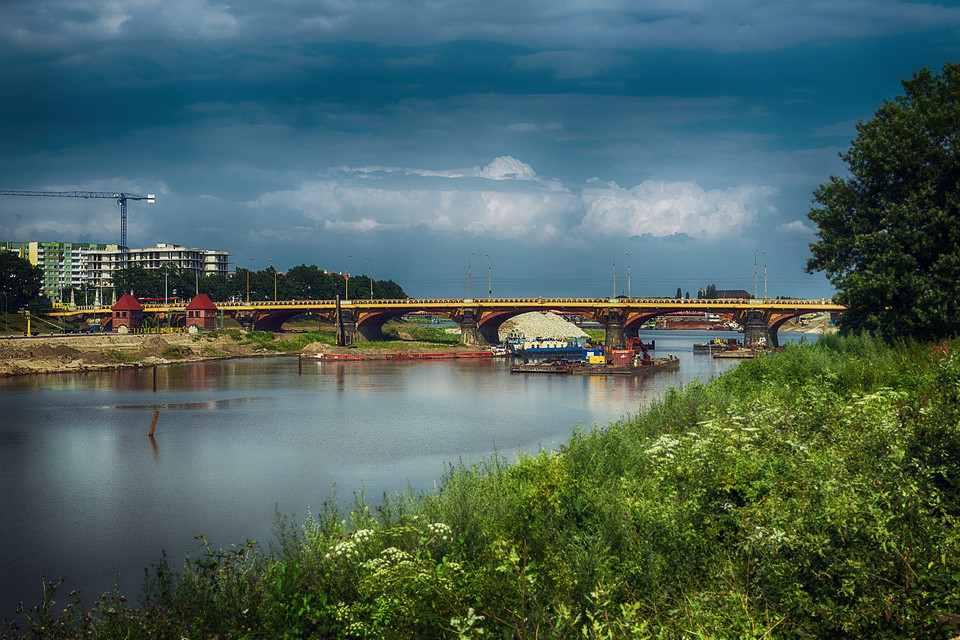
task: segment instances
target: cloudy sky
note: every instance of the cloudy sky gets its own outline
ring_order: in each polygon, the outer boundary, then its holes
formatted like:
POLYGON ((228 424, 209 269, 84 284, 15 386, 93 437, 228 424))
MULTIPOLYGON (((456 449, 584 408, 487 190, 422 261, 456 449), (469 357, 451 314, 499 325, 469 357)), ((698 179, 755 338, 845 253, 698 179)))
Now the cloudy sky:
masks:
MULTIPOLYGON (((802 271, 816 230, 806 216, 815 187, 845 169, 838 155, 855 136, 855 124, 902 91, 900 79, 960 58, 960 5, 898 0, 403 0, 3 0, 0 9, 0 189, 120 191, 157 194, 156 204, 130 203, 129 245, 136 247, 165 242, 229 251, 234 266, 285 270, 301 263, 394 279, 412 296, 486 296, 489 273, 494 296, 609 296, 612 292, 665 296, 714 284, 721 289, 754 289, 754 265, 761 296, 766 262, 768 296, 828 297, 833 292, 823 277, 802 271)), ((0 240, 120 242, 119 208, 110 200, 2 197, 0 201, 0 240)))

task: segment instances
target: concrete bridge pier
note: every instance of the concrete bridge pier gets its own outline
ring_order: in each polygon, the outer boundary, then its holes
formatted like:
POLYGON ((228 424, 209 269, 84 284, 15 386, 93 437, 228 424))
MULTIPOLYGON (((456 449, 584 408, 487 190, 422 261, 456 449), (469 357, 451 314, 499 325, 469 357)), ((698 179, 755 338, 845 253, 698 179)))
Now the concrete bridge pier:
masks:
POLYGON ((462 320, 460 321, 461 337, 460 343, 463 345, 474 346, 487 346, 489 345, 479 329, 475 313, 472 309, 464 310, 462 320))
POLYGON ((624 327, 620 310, 616 309, 611 309, 607 318, 605 329, 606 333, 605 340, 605 347, 625 346, 627 341, 626 331, 624 327))

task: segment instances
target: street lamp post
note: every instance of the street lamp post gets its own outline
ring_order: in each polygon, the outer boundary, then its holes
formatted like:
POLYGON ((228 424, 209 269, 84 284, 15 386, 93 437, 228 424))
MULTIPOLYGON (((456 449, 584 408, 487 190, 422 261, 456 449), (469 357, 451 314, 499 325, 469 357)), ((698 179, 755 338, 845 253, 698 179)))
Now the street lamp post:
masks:
POLYGON ((370 300, 373 300, 373 265, 372 260, 368 255, 366 258, 370 263, 370 300))
POLYGON ((492 276, 491 263, 489 253, 484 253, 488 259, 488 299, 490 299, 492 292, 492 276))
POLYGON ((277 273, 274 261, 273 259, 269 259, 270 262, 273 268, 274 272, 274 302, 278 301, 277 300, 277 273))
POLYGON ((248 263, 248 267, 246 276, 247 293, 246 298, 246 302, 249 306, 250 298, 250 267, 252 266, 252 262, 255 258, 250 258, 248 263))
POLYGON ((630 260, 630 256, 629 252, 625 252, 628 259, 628 299, 632 299, 631 284, 631 277, 630 260))
POLYGON ((353 255, 348 255, 345 262, 345 291, 344 300, 349 299, 348 289, 349 273, 349 259, 353 255))
POLYGON ((468 258, 468 299, 472 299, 472 293, 471 286, 472 282, 471 267, 471 259, 475 252, 471 252, 468 258))
POLYGON ((758 248, 756 251, 755 249, 755 282, 754 299, 758 298, 757 297, 757 256, 759 252, 758 248))
POLYGON ((616 253, 614 250, 613 257, 613 298, 616 298, 616 253))
POLYGON ((767 252, 763 251, 764 259, 764 300, 768 299, 767 298, 767 270, 766 253, 767 252))

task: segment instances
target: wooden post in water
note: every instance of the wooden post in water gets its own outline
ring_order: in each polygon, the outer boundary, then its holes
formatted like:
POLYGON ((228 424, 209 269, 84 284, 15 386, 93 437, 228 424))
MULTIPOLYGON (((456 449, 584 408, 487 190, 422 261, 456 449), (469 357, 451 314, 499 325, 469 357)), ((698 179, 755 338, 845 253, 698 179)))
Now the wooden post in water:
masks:
POLYGON ((302 354, 298 354, 298 375, 302 375, 302 354))
POLYGON ((153 416, 148 435, 152 439, 154 436, 155 428, 157 423, 159 414, 159 410, 155 410, 153 416))

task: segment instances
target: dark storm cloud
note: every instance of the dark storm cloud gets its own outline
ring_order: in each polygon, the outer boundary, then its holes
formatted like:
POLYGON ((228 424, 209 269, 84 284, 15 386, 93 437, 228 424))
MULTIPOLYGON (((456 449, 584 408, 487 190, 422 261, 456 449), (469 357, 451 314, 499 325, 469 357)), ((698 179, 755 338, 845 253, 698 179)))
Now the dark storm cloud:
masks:
MULTIPOLYGON (((347 255, 371 255, 380 270, 430 296, 464 277, 432 278, 426 273, 487 253, 512 294, 539 294, 541 286, 581 294, 605 281, 611 253, 633 250, 649 277, 669 279, 694 290, 710 278, 752 275, 752 253, 767 246, 786 295, 826 294, 825 282, 800 272, 813 231, 805 217, 812 188, 843 168, 836 156, 855 134, 854 124, 899 91, 899 80, 923 65, 938 68, 957 51, 960 10, 953 6, 888 0, 790 2, 693 0, 570 2, 214 2, 191 0, 9 0, 0 7, 0 168, 7 188, 114 190, 159 194, 157 204, 131 209, 131 243, 169 242, 227 249, 238 265, 270 259, 333 267, 347 255)), ((84 203, 0 199, 0 238, 18 240, 73 240, 82 235, 115 242, 117 212, 84 203)), ((720 288, 743 288, 742 282, 716 282, 720 288)))

